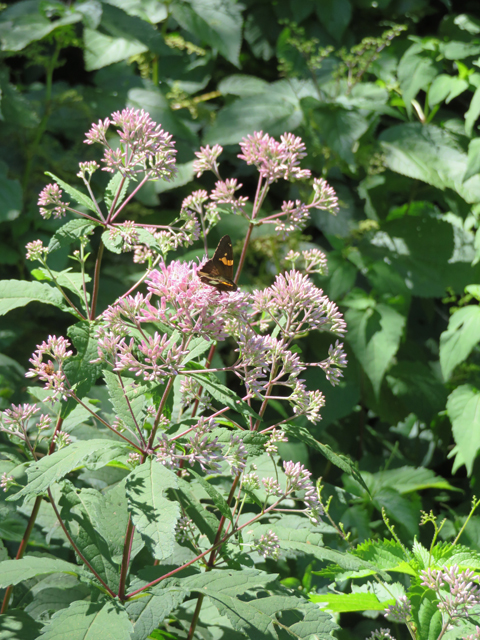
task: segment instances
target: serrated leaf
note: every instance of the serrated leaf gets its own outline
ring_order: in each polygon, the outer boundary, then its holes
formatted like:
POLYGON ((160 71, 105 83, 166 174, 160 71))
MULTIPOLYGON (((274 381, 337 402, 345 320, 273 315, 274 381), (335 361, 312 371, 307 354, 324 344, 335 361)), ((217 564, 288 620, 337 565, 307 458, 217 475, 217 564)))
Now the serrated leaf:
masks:
POLYGON ((37 640, 40 636, 41 630, 43 625, 33 619, 26 611, 10 609, 6 614, 0 614, 0 640, 37 640))
POLYGON ((69 246, 81 238, 90 235, 95 228, 101 225, 97 225, 91 221, 82 219, 75 219, 67 222, 59 229, 55 233, 48 244, 49 254, 65 246, 69 246))
POLYGON ((241 43, 242 23, 242 14, 240 6, 233 0, 192 0, 188 3, 176 3, 171 6, 172 15, 179 24, 202 42, 208 43, 213 49, 217 50, 232 64, 239 66, 239 56, 241 43))
MULTIPOLYGON (((56 282, 62 289, 66 289, 76 294, 83 302, 84 298, 83 287, 83 282, 88 283, 91 281, 91 277, 87 273, 83 274, 79 272, 74 272, 71 267, 59 272, 50 269, 50 270, 41 267, 30 272, 36 279, 41 281, 56 282)), ((88 300, 90 300, 90 295, 88 290, 86 294, 88 300)))
POLYGON ((127 425, 132 432, 138 434, 139 429, 142 425, 144 417, 144 408, 146 401, 144 395, 136 395, 133 380, 123 379, 117 374, 104 369, 103 374, 109 392, 109 396, 115 411, 117 417, 121 419, 124 424, 127 425))
MULTIPOLYGON (((81 321, 69 327, 67 333, 77 350, 77 354, 67 359, 64 364, 64 371, 71 386, 74 387, 76 396, 81 399, 85 396, 101 375, 102 367, 101 363, 91 361, 98 359, 98 339, 95 335, 95 324, 85 321, 81 321)), ((62 417, 66 417, 77 405, 77 401, 72 397, 67 400, 62 402, 62 417)))
POLYGON ((318 451, 333 464, 352 477, 369 492, 368 488, 360 473, 353 462, 345 456, 337 454, 328 446, 317 441, 305 427, 297 426, 286 423, 283 427, 286 433, 298 439, 318 451))
POLYGON ((110 231, 106 229, 102 234, 101 238, 103 243, 108 250, 112 252, 117 254, 121 254, 123 250, 123 246, 124 242, 120 234, 118 234, 112 238, 110 231))
POLYGON ((176 494, 182 508, 190 519, 194 522, 200 533, 206 536, 211 544, 213 544, 218 530, 219 522, 218 518, 206 508, 203 504, 192 492, 190 484, 180 477, 178 483, 179 488, 176 494))
POLYGON ((28 484, 11 498, 15 500, 28 495, 37 495, 46 491, 51 485, 64 477, 74 469, 89 461, 94 464, 93 454, 100 452, 105 461, 125 452, 126 448, 124 444, 103 440, 91 440, 87 441, 77 441, 33 463, 27 468, 28 484))
POLYGON ((361 593, 339 594, 324 593, 326 594, 311 595, 310 598, 311 601, 318 604, 322 609, 327 609, 333 612, 343 612, 364 611, 368 610, 377 611, 384 611, 387 605, 396 603, 394 598, 383 602, 380 602, 377 596, 372 593, 361 593))
POLYGON ((474 348, 480 341, 480 307, 476 305, 469 305, 458 310, 450 316, 449 322, 447 330, 442 333, 440 339, 440 362, 443 374, 446 380, 448 380, 456 366, 466 360, 474 348))
POLYGON ((213 501, 216 507, 223 516, 231 521, 233 526, 233 517, 230 509, 226 501, 220 493, 216 490, 214 486, 210 484, 207 480, 194 471, 190 469, 189 473, 195 477, 205 490, 209 496, 213 501))
POLYGON ((62 295, 56 288, 49 285, 36 282, 32 282, 15 280, 4 280, 0 282, 0 315, 4 315, 13 309, 24 306, 34 301, 50 304, 64 311, 74 313, 72 309, 67 305, 62 295))
POLYGON ((126 493, 130 512, 135 525, 153 554, 159 560, 165 559, 171 555, 175 538, 175 527, 180 514, 179 504, 164 497, 164 492, 168 489, 177 487, 177 478, 175 474, 158 462, 147 459, 144 464, 140 465, 130 473, 126 480, 126 493))
MULTIPOLYGON (((163 620, 175 609, 180 605, 188 594, 188 590, 183 587, 179 586, 172 580, 167 579, 148 589, 148 594, 143 597, 136 600, 131 600, 127 602, 126 607, 127 612, 134 625, 134 632, 131 640, 143 640, 149 637, 149 634, 160 625, 163 620)), ((129 585, 129 590, 133 591, 144 586, 146 581, 135 580, 129 585)))
POLYGON ((130 640, 133 632, 133 627, 123 606, 118 602, 110 600, 104 603, 100 602, 88 602, 78 601, 73 603, 67 608, 56 613, 45 627, 42 640, 82 640, 98 638, 105 640, 130 640))
POLYGON ((128 187, 130 183, 129 179, 124 177, 119 171, 110 180, 106 188, 104 198, 107 209, 110 212, 111 207, 117 195, 118 190, 121 186, 120 192, 116 201, 116 206, 119 207, 123 201, 127 192, 128 187))
POLYGON ((258 419, 259 417, 257 413, 244 401, 234 392, 224 385, 212 374, 196 374, 193 370, 188 372, 188 376, 198 381, 205 390, 217 401, 224 406, 227 406, 240 414, 258 419))
MULTIPOLYGON (((118 589, 120 576, 120 564, 113 561, 111 548, 106 539, 98 529, 96 520, 100 511, 99 506, 105 507, 103 496, 97 491, 93 489, 83 489, 78 491, 71 483, 64 481, 62 489, 62 493, 58 503, 61 508, 61 516, 76 548, 93 568, 99 576, 115 593, 118 589)), ((111 528, 117 525, 110 512, 111 528)), ((125 528, 122 533, 125 535, 125 528)))
POLYGON ((372 384, 375 394, 379 396, 382 380, 398 349, 407 318, 391 306, 380 302, 373 307, 365 310, 348 309, 345 314, 345 318, 349 330, 348 335, 348 341, 372 384))
POLYGON ((465 464, 469 476, 473 470, 473 465, 480 447, 480 391, 470 385, 461 385, 454 390, 449 396, 447 403, 447 412, 452 424, 452 433, 457 446, 453 451, 451 455, 456 454, 457 458, 456 465, 465 464))
POLYGON ((81 571, 80 567, 68 562, 59 559, 51 558, 45 558, 29 556, 23 558, 18 560, 7 560, 0 563, 0 588, 5 588, 10 585, 14 585, 39 575, 43 575, 55 573, 66 573, 75 575, 79 575, 81 571))
POLYGON ((50 172, 46 171, 45 174, 52 178, 63 190, 67 193, 79 204, 98 215, 97 209, 95 205, 89 197, 70 185, 59 178, 50 172))

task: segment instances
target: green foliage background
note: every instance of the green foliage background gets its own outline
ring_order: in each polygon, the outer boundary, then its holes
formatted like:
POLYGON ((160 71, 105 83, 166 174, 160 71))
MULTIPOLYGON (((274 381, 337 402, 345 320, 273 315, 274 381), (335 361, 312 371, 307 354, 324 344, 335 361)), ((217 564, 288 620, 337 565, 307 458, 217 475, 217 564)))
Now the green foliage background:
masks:
MULTIPOLYGON (((315 476, 322 476, 335 495, 331 511, 358 542, 385 533, 380 513, 383 508, 405 542, 431 535, 418 527, 421 508, 450 518, 441 535, 454 537, 468 513, 472 494, 479 493, 480 403, 479 349, 480 205, 480 10, 475 0, 463 4, 459 15, 452 0, 339 0, 217 1, 93 0, 69 3, 24 0, 6 5, 0 15, 0 265, 2 279, 31 279, 24 244, 40 237, 46 244, 61 221, 41 220, 35 198, 46 183, 45 170, 73 184, 80 160, 95 159, 95 150, 82 142, 91 123, 127 106, 144 109, 176 139, 180 172, 174 184, 162 182, 143 190, 127 217, 144 222, 164 225, 176 215, 183 197, 209 180, 193 176, 194 151, 204 144, 223 144, 228 165, 249 195, 254 180, 237 159, 239 139, 258 130, 277 136, 289 130, 305 139, 309 154, 304 165, 335 187, 342 207, 336 219, 317 211, 306 231, 283 244, 263 227, 255 236, 241 287, 270 283, 288 249, 322 248, 328 255, 330 275, 317 281, 346 314, 349 363, 343 382, 333 390, 319 373, 307 383, 324 391, 327 401, 322 422, 310 432, 316 439, 356 461, 372 496, 299 440, 288 443, 288 456, 307 464, 315 476)), ((0 318, 0 408, 26 401, 23 375, 34 347, 50 333, 65 333, 68 317, 48 305, 35 303, 0 318)), ((110 303, 136 279, 130 255, 109 255, 105 270, 101 308, 110 303)), ((244 221, 227 215, 209 241, 211 246, 226 232, 235 243, 244 236, 244 221)), ((304 353, 321 354, 326 346, 314 333, 300 341, 304 353)), ((474 516, 461 541, 479 550, 480 530, 474 516)), ((279 572, 300 584, 305 578, 305 565, 279 566, 279 572)), ((67 267, 68 247, 52 254, 52 269, 67 267)), ((269 207, 297 195, 273 189, 269 207)), ((98 188, 109 179, 95 173, 98 188)), ((354 616, 343 627, 357 628, 354 616)), ((201 254, 200 246, 183 258, 201 254)))

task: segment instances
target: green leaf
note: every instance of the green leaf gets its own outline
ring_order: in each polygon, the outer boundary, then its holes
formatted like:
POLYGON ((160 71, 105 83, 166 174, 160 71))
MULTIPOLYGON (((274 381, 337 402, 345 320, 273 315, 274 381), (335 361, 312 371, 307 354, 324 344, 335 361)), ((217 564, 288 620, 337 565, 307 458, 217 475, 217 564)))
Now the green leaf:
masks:
POLYGON ((188 3, 175 3, 171 5, 171 12, 176 21, 202 43, 206 43, 234 65, 239 67, 239 57, 242 38, 242 9, 235 0, 192 0, 188 3))
POLYGON ((55 613, 45 628, 41 640, 61 640, 67 638, 71 640, 82 640, 98 638, 104 640, 130 640, 133 632, 133 627, 124 608, 119 602, 109 600, 105 602, 85 602, 81 601, 73 602, 68 608, 55 613))
POLYGON ((69 246, 79 240, 80 238, 85 237, 91 234, 97 225, 91 221, 83 219, 76 219, 66 222, 61 228, 57 230, 51 239, 48 248, 50 253, 51 253, 65 246, 69 246))
POLYGON ((253 640, 264 640, 272 635, 280 617, 288 611, 296 612, 296 616, 286 617, 286 624, 293 637, 308 639, 313 635, 320 640, 331 640, 331 632, 337 627, 330 615, 320 611, 318 607, 292 595, 285 591, 285 595, 264 596, 264 591, 276 577, 251 569, 236 572, 217 570, 183 579, 181 584, 208 597, 221 614, 229 619, 234 629, 253 640), (250 595, 262 590, 263 597, 238 598, 248 591, 250 595))
POLYGON ((452 314, 449 320, 448 329, 441 334, 440 341, 440 363, 445 380, 448 380, 456 366, 466 360, 474 348, 480 341, 480 307, 476 305, 469 305, 458 310, 452 314))
POLYGON ((476 122, 480 114, 480 85, 475 91, 470 104, 469 108, 465 114, 465 131, 467 136, 471 137, 473 130, 474 125, 476 122))
MULTIPOLYGON (((77 351, 77 355, 67 359, 64 364, 64 370, 70 385, 75 389, 76 396, 81 399, 85 396, 101 375, 102 369, 101 363, 91 362, 98 358, 98 340, 95 335, 96 328, 94 324, 86 321, 81 321, 74 325, 70 326, 67 332, 73 343, 77 351)), ((62 417, 66 417, 77 405, 77 400, 70 398, 62 403, 62 417)))
POLYGON ((321 608, 326 609, 332 612, 348 612, 372 610, 373 611, 384 611, 387 605, 391 604, 395 604, 395 597, 382 603, 374 593, 363 593, 333 594, 327 593, 325 594, 311 595, 310 598, 311 601, 318 604, 321 608))
POLYGON ((138 41, 131 39, 116 37, 112 37, 93 29, 86 28, 84 31, 85 51, 85 66, 87 71, 93 71, 120 61, 128 59, 129 57, 138 55, 148 50, 146 45, 138 41))
POLYGON ((219 492, 204 478, 190 468, 189 473, 194 476, 201 485, 205 490, 209 496, 213 501, 216 507, 223 516, 231 521, 233 527, 233 517, 230 509, 227 502, 219 492))
POLYGON ((116 202, 116 207, 119 207, 123 201, 127 192, 128 187, 130 183, 129 179, 124 177, 120 172, 117 172, 111 179, 108 184, 105 191, 104 200, 108 211, 110 211, 112 205, 117 195, 118 191, 121 185, 121 190, 116 202))
POLYGON ((412 114, 412 101, 417 95, 420 90, 425 90, 437 75, 441 69, 440 65, 435 59, 435 53, 431 51, 424 51, 422 44, 415 43, 407 50, 401 59, 398 68, 398 77, 406 109, 408 114, 412 114))
POLYGON ((449 456, 456 455, 457 457, 454 470, 462 464, 466 465, 468 476, 473 472, 473 465, 480 447, 480 391, 469 385, 461 385, 454 390, 449 396, 447 403, 447 410, 448 416, 452 424, 452 431, 456 446, 449 456))
MULTIPOLYGON (((188 594, 187 590, 181 586, 176 585, 174 580, 166 579, 153 587, 149 587, 147 595, 135 600, 131 600, 126 603, 126 610, 130 618, 134 624, 134 631, 131 640, 143 640, 148 637, 151 632, 158 627, 169 614, 180 605, 188 594)), ((146 580, 133 580, 129 586, 129 592, 134 591, 145 586, 146 580)))
POLYGON ((349 0, 316 0, 314 3, 316 12, 320 21, 327 31, 335 40, 338 44, 342 41, 342 37, 346 29, 350 22, 352 14, 352 7, 349 0))
POLYGON ((41 302, 55 306, 59 309, 73 313, 71 309, 66 303, 62 295, 56 288, 49 285, 36 282, 32 282, 15 280, 4 280, 0 282, 0 315, 4 315, 13 309, 24 306, 34 301, 41 302))
POLYGON ((123 379, 118 375, 107 370, 103 370, 103 374, 109 392, 109 396, 115 411, 117 417, 121 419, 124 424, 128 426, 131 431, 138 434, 139 428, 142 426, 144 418, 144 408, 146 400, 144 395, 136 395, 136 390, 134 386, 134 382, 130 379, 123 379))
POLYGON ((164 492, 168 489, 177 487, 177 479, 175 474, 158 462, 147 459, 145 463, 139 466, 130 473, 126 480, 126 492, 129 508, 133 522, 156 559, 163 560, 171 555, 175 538, 175 527, 180 514, 179 504, 164 497, 164 492))
POLYGON ((101 493, 93 489, 86 489, 78 490, 69 481, 64 481, 60 498, 57 503, 61 509, 61 517, 76 547, 106 584, 115 592, 118 590, 120 575, 120 564, 112 559, 113 553, 118 552, 118 545, 112 550, 109 541, 116 531, 120 536, 123 532, 123 544, 125 539, 126 522, 121 523, 125 526, 121 529, 114 509, 107 509, 108 505, 101 493), (100 514, 102 518, 102 532, 97 521, 100 514), (109 526, 106 530, 104 525, 109 520, 109 526), (107 539, 102 535, 107 531, 107 539))
POLYGON ((41 557, 26 556, 18 560, 7 560, 0 563, 0 588, 5 588, 11 585, 15 585, 21 582, 37 576, 55 573, 66 573, 76 575, 80 574, 81 568, 73 564, 60 559, 41 557))
POLYGON ((467 90, 469 86, 468 82, 462 79, 445 74, 439 74, 432 83, 428 91, 428 103, 430 107, 434 106, 445 100, 447 104, 452 100, 467 90))
POLYGON ((360 473, 353 462, 345 456, 337 454, 327 445, 320 443, 312 436, 307 428, 286 423, 283 427, 287 435, 294 437, 322 454, 329 461, 343 471, 354 478, 368 493, 368 488, 363 479, 360 473))
POLYGON ((186 514, 194 523, 202 535, 206 536, 210 543, 213 544, 218 530, 219 522, 218 518, 210 511, 206 507, 193 493, 192 486, 183 479, 179 477, 178 482, 179 489, 176 493, 177 497, 182 508, 186 514))
POLYGON ((313 116, 318 127, 319 131, 329 148, 334 152, 345 162, 350 165, 355 164, 354 148, 357 144, 361 136, 366 132, 370 125, 369 119, 362 114, 355 110, 348 110, 339 105, 325 105, 321 104, 315 111, 313 116))
POLYGON ((43 625, 32 618, 26 611, 10 609, 7 614, 0 614, 0 636, 1 640, 37 640, 40 636, 43 625))
POLYGON ((108 459, 113 460, 116 456, 125 453, 126 446, 120 443, 103 440, 91 440, 87 441, 77 441, 49 455, 42 458, 37 462, 31 464, 27 469, 28 483, 24 488, 12 497, 13 501, 28 495, 37 495, 46 491, 51 485, 64 477, 74 469, 89 462, 95 466, 98 462, 94 455, 98 451, 102 453, 101 464, 106 464, 108 459))
MULTIPOLYGON (((36 279, 40 281, 56 282, 62 289, 66 289, 76 294, 83 301, 84 297, 83 290, 83 281, 87 283, 91 281, 90 277, 86 272, 83 276, 80 272, 73 272, 71 267, 59 272, 52 270, 48 271, 46 268, 41 267, 30 272, 36 279)), ((87 290, 87 299, 90 300, 90 295, 87 290)))
POLYGON ((383 303, 379 303, 364 310, 349 308, 345 314, 348 330, 348 341, 372 384, 375 394, 379 395, 382 380, 398 349, 406 322, 405 316, 397 312, 393 307, 383 303))
POLYGON ((89 197, 70 185, 59 178, 50 172, 46 171, 45 174, 52 178, 63 190, 67 193, 79 204, 98 215, 97 209, 95 205, 89 197))
MULTIPOLYGON (((466 172, 468 161, 467 155, 452 134, 433 125, 423 125, 419 123, 409 123, 394 126, 382 132, 379 137, 380 142, 385 154, 386 165, 393 171, 427 183, 442 190, 450 188, 457 192, 468 203, 480 202, 480 176, 474 176, 467 183, 463 184, 463 178, 466 172)), ((480 110, 480 88, 475 94, 478 98, 478 107, 480 110)))
POLYGON ((465 182, 474 176, 480 173, 480 138, 476 138, 470 141, 468 149, 468 159, 466 171, 463 177, 463 182, 465 182))
POLYGON ((284 81, 279 81, 268 86, 268 90, 264 93, 237 100, 220 110, 214 123, 206 132, 204 142, 211 145, 216 143, 224 145, 236 144, 243 138, 255 131, 263 131, 277 136, 296 128, 303 121, 303 113, 300 106, 299 98, 295 91, 295 86, 284 81))
POLYGON ((80 13, 67 9, 62 17, 52 20, 40 13, 35 3, 24 2, 18 3, 8 11, 8 8, 2 12, 0 23, 0 36, 2 43, 2 50, 17 52, 22 50, 31 43, 40 40, 53 31, 67 25, 81 21, 82 17, 80 13))
MULTIPOLYGON (((0 222, 10 222, 18 218, 22 210, 23 204, 22 189, 19 181, 7 177, 8 171, 8 165, 4 162, 0 160, 0 190, 2 197, 0 200, 0 222)), ((6 99, 2 94, 2 100, 6 99)))
POLYGON ((222 405, 226 406, 243 415, 259 419, 258 414, 244 401, 239 398, 237 394, 224 385, 220 383, 214 374, 196 374, 193 370, 188 372, 188 376, 198 381, 209 394, 222 405))

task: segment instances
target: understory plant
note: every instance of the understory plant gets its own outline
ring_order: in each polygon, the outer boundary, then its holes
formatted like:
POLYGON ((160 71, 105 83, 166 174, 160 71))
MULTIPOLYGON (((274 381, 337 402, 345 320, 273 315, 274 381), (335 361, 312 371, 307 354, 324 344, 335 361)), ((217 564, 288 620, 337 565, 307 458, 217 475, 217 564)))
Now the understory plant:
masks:
POLYGON ((302 463, 280 458, 279 447, 293 435, 363 482, 352 464, 309 435, 308 425, 320 421, 325 398, 320 390, 308 388, 301 374, 309 367, 320 368, 333 386, 337 383, 347 362, 341 341, 347 327, 337 307, 313 282, 313 274, 326 272, 326 257, 318 250, 285 252, 285 263, 299 266, 277 274, 265 289, 223 292, 198 278, 199 262, 168 258, 169 253, 202 239, 206 250, 209 234, 227 212, 246 219, 246 231, 234 280, 238 284, 254 227, 270 224, 284 238, 305 226, 312 208, 335 214, 338 200, 330 186, 299 165, 306 152, 302 139, 286 133, 278 141, 261 131, 242 140, 239 158, 259 172, 254 201, 241 194, 239 181, 220 177, 220 145, 202 148, 194 165, 198 177, 210 170, 217 180, 212 191, 198 190, 183 200, 177 219, 164 225, 148 225, 125 219, 133 198, 147 182, 175 177, 175 146, 171 137, 144 112, 126 109, 92 126, 84 142, 104 147, 102 160, 80 163, 78 175, 85 189, 81 192, 54 175, 39 197, 40 216, 64 219, 46 247, 40 239, 27 244, 27 258, 41 265, 31 272, 37 281, 4 281, 3 297, 13 309, 35 300, 56 306, 74 319, 65 336, 48 334, 32 355, 27 377, 40 383, 27 389, 34 401, 12 406, 1 415, 0 477, 5 498, 0 505, 3 520, 16 522, 15 532, 0 549, 0 587, 4 589, 1 621, 10 629, 21 627, 29 637, 91 637, 142 638, 246 637, 255 638, 327 638, 338 625, 304 594, 281 585, 271 560, 305 554, 340 562, 344 554, 323 548, 322 532, 333 528, 322 523, 322 508, 312 474, 302 463), (105 250, 129 254, 142 270, 121 296, 99 312, 98 303, 102 282, 102 260, 105 250), (308 199, 286 199, 275 213, 261 209, 273 183, 304 181, 311 190, 308 199), (312 331, 330 333, 333 341, 323 360, 312 362, 297 339, 312 331), (57 272, 48 264, 52 252, 73 244, 72 268, 57 272), (102 199, 96 191, 94 176, 99 169, 112 175, 102 199))

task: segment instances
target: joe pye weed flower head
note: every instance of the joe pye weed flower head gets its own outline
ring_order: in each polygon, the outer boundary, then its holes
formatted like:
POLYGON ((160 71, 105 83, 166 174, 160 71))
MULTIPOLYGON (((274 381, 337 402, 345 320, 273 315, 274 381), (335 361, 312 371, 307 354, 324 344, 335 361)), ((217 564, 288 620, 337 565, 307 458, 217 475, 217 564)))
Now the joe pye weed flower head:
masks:
MULTIPOLYGON (((257 169, 259 178, 254 200, 250 202, 237 179, 221 179, 220 145, 199 150, 193 169, 198 175, 211 170, 217 179, 212 191, 198 190, 183 200, 178 218, 168 225, 143 225, 130 220, 117 221, 140 188, 149 180, 170 179, 176 174, 173 138, 145 112, 127 109, 93 125, 84 142, 103 146, 102 162, 81 163, 78 174, 91 200, 88 214, 70 207, 71 200, 85 198, 63 183, 48 185, 39 197, 40 215, 60 217, 73 212, 86 222, 78 251, 74 254, 81 284, 71 292, 48 266, 48 252, 38 240, 27 245, 29 259, 41 261, 62 301, 79 320, 66 337, 50 335, 34 352, 27 375, 42 382, 51 415, 37 419, 41 433, 52 422, 50 445, 42 454, 64 456, 77 445, 74 425, 63 431, 62 426, 77 402, 81 417, 116 443, 111 455, 126 472, 125 499, 131 518, 125 533, 124 578, 128 569, 134 533, 147 537, 147 525, 135 512, 134 486, 146 486, 143 476, 148 470, 152 502, 144 506, 161 535, 148 533, 151 552, 156 557, 170 557, 175 533, 196 555, 195 561, 212 569, 222 561, 222 547, 247 526, 268 522, 279 510, 306 515, 314 527, 323 512, 309 470, 302 464, 279 459, 278 445, 284 446, 297 424, 318 423, 325 400, 320 390, 308 387, 302 375, 308 367, 315 367, 333 384, 337 384, 347 363, 341 340, 347 327, 336 305, 312 282, 311 273, 326 271, 326 257, 318 250, 303 252, 307 274, 293 268, 277 275, 270 285, 253 291, 241 286, 234 292, 222 292, 200 280, 198 272, 203 261, 168 260, 169 251, 203 238, 205 248, 212 245, 208 235, 226 209, 248 222, 235 278, 237 285, 254 226, 267 225, 281 239, 306 226, 311 208, 337 212, 336 194, 323 179, 312 180, 310 201, 286 200, 275 213, 264 216, 261 209, 272 183, 311 179, 310 171, 300 165, 307 152, 301 139, 287 132, 278 141, 261 131, 242 140, 240 158, 257 169), (148 267, 131 288, 99 314, 97 310, 103 250, 132 252, 132 262, 148 261, 148 267), (308 362, 295 343, 307 333, 324 331, 336 336, 324 361, 308 362), (206 541, 201 514, 194 518, 190 510, 205 508, 188 493, 198 483, 211 499, 218 518, 216 534, 206 541), (104 207, 93 192, 91 177, 99 168, 113 175, 104 207), (101 238, 92 278, 87 277, 86 249, 89 236, 100 231, 101 238), (92 387, 100 377, 111 408, 98 407, 88 398, 92 387), (163 492, 181 482, 185 500, 163 492), (154 496, 176 505, 162 515, 154 496), (255 459, 265 459, 270 470, 256 473, 255 459), (220 342, 230 349, 224 362, 215 350, 220 342), (246 500, 257 493, 254 510, 245 511, 246 500)), ((2 431, 28 444, 30 423, 40 409, 24 405, 4 412, 2 431)), ((261 557, 279 558, 282 544, 273 527, 254 542, 261 557)), ((119 593, 106 586, 107 592, 127 598, 125 580, 119 593)), ((27 444, 24 454, 37 461, 35 448, 27 444)), ((107 445, 101 459, 109 461, 107 445)), ((101 579, 93 566, 88 566, 97 579, 101 579)), ((2 486, 10 484, 7 474, 2 486)))

